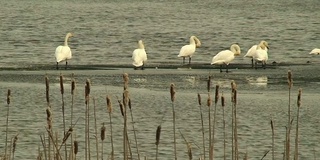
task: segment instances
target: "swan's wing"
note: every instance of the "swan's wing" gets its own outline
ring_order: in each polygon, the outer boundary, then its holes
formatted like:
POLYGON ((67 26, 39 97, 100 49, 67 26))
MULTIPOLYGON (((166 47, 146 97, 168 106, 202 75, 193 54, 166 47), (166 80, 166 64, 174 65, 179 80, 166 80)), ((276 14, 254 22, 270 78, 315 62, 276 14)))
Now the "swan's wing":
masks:
POLYGON ((318 55, 320 55, 320 49, 316 48, 312 50, 309 54, 318 55))
POLYGON ((183 57, 190 56, 191 57, 194 53, 196 49, 195 50, 195 45, 186 45, 182 47, 178 56, 179 57, 183 57))
POLYGON ((217 55, 212 58, 212 60, 211 64, 219 64, 217 65, 224 64, 229 64, 234 58, 234 53, 229 50, 226 50, 219 52, 217 55))
POLYGON ((256 59, 258 61, 267 61, 268 59, 268 55, 267 51, 262 49, 258 49, 256 52, 255 57, 254 55, 254 59, 256 59))
POLYGON ((132 58, 133 62, 132 64, 137 67, 142 66, 144 61, 148 60, 147 59, 147 56, 145 50, 143 49, 136 49, 133 51, 132 58))
POLYGON ((252 58, 256 52, 257 45, 253 45, 247 52, 245 56, 243 57, 247 57, 252 58))

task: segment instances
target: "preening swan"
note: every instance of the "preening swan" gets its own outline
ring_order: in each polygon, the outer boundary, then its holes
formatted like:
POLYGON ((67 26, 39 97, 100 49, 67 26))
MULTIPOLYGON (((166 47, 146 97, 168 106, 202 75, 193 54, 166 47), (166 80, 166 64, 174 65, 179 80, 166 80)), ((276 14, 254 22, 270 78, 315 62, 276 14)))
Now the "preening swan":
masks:
POLYGON ((133 64, 135 69, 138 69, 136 68, 141 67, 141 69, 144 69, 144 64, 147 60, 147 56, 144 45, 142 40, 139 40, 138 43, 138 48, 133 51, 132 56, 133 63, 131 64, 133 64))
POLYGON ((316 48, 312 50, 309 54, 318 55, 320 55, 320 49, 318 48, 316 48))
POLYGON ((265 70, 266 66, 266 63, 268 59, 268 55, 267 51, 269 47, 267 42, 265 41, 261 41, 257 47, 256 49, 256 53, 253 56, 254 61, 255 59, 255 69, 257 69, 257 63, 262 63, 262 66, 265 70))
POLYGON ((59 69, 58 67, 58 63, 65 60, 66 62, 65 70, 66 68, 67 70, 68 61, 66 61, 72 58, 72 55, 70 47, 68 45, 68 39, 74 35, 71 33, 67 33, 66 37, 65 38, 64 44, 63 46, 61 45, 57 47, 55 53, 56 63, 56 67, 57 71, 59 69))
POLYGON ((232 46, 231 44, 230 50, 225 50, 221 51, 215 56, 212 59, 211 65, 220 65, 220 72, 222 72, 222 65, 225 65, 226 67, 226 72, 228 72, 228 66, 231 61, 234 60, 235 56, 239 55, 241 54, 241 50, 239 46, 240 45, 234 44, 232 46))
POLYGON ((183 65, 185 62, 185 57, 189 57, 189 66, 191 62, 191 57, 192 57, 196 50, 196 48, 201 46, 201 43, 199 39, 195 36, 191 36, 190 39, 190 44, 188 45, 186 45, 182 47, 178 56, 179 57, 183 57, 183 65))
MULTIPOLYGON (((252 66, 253 69, 254 65, 253 59, 254 61, 253 57, 256 53, 257 47, 259 45, 253 45, 247 52, 245 56, 243 57, 251 58, 252 66)), ((265 43, 268 47, 268 43, 266 41, 262 41, 259 43, 265 43)), ((268 51, 268 49, 269 48, 265 47, 265 50, 268 51)))

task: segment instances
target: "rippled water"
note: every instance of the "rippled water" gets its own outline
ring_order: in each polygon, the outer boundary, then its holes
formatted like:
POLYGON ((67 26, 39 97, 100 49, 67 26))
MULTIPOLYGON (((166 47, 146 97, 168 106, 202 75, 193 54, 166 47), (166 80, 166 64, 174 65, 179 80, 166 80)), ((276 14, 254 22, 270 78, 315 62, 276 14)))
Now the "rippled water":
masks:
MULTIPOLYGON (((229 74, 216 74, 209 70, 187 70, 183 69, 173 70, 155 70, 135 71, 121 68, 113 70, 91 71, 61 71, 69 79, 71 72, 75 72, 78 85, 75 110, 77 118, 84 115, 83 88, 85 79, 90 78, 93 86, 92 94, 97 100, 98 124, 108 121, 105 108, 105 95, 112 95, 114 104, 114 120, 117 158, 121 157, 121 127, 122 123, 116 96, 121 97, 122 89, 121 73, 128 72, 130 76, 130 91, 134 108, 134 115, 141 156, 155 157, 155 129, 161 123, 163 131, 161 137, 160 156, 169 160, 173 156, 171 113, 171 106, 168 88, 171 82, 177 85, 177 127, 192 144, 195 159, 201 154, 201 138, 199 112, 195 94, 201 93, 204 103, 207 97, 205 80, 208 74, 213 74, 213 85, 218 84, 229 101, 230 80, 236 80, 239 91, 239 132, 241 157, 247 150, 251 159, 258 159, 267 151, 271 149, 271 134, 269 122, 271 115, 274 119, 276 127, 276 156, 279 160, 282 156, 288 101, 286 79, 286 71, 292 68, 294 75, 293 106, 295 106, 295 98, 298 87, 303 87, 303 105, 301 121, 300 159, 313 159, 313 150, 318 153, 320 147, 317 141, 319 133, 317 110, 318 91, 320 75, 316 65, 300 65, 309 61, 318 63, 319 59, 308 55, 312 48, 319 47, 319 25, 320 13, 316 11, 320 1, 316 0, 300 1, 296 0, 242 1, 205 0, 199 1, 164 1, 145 0, 137 2, 133 1, 42 1, 38 0, 22 1, 8 1, 0 0, 1 19, 0 26, 0 66, 5 67, 20 67, 36 65, 55 65, 54 51, 57 46, 63 44, 64 37, 67 32, 74 32, 75 36, 68 41, 74 55, 70 65, 131 65, 131 54, 139 39, 143 39, 148 53, 148 64, 178 64, 182 62, 177 56, 181 46, 188 43, 189 36, 196 35, 202 42, 202 47, 198 48, 192 60, 196 63, 208 64, 215 53, 227 48, 233 43, 239 43, 243 56, 248 48, 263 39, 268 41, 270 46, 269 56, 270 62, 274 61, 289 65, 263 71, 253 71, 241 68, 229 74)), ((35 159, 40 141, 39 135, 45 133, 45 90, 43 76, 49 74, 54 117, 56 127, 61 127, 61 99, 58 80, 59 71, 39 70, 41 71, 1 71, 0 82, 1 92, 4 98, 8 88, 12 88, 12 103, 9 130, 10 137, 19 132, 19 137, 16 155, 18 159, 35 159)), ((222 157, 222 140, 221 111, 219 109, 216 151, 217 159, 222 157)), ((83 159, 84 153, 83 130, 84 120, 80 119, 76 127, 77 137, 80 142, 79 158, 83 159)), ((6 110, 2 107, 0 119, 1 141, 5 140, 5 118, 6 110)), ((182 138, 178 136, 179 157, 187 159, 186 147, 182 138)), ((66 105, 70 107, 70 81, 66 80, 66 105)), ((251 61, 240 57, 235 58, 235 63, 245 64, 251 61)), ((230 112, 230 102, 227 102, 227 112, 230 112)), ((271 160, 271 152, 266 157, 271 160)), ((110 146, 110 140, 105 145, 110 146)), ((5 145, 0 145, 2 151, 5 145)), ((110 147, 105 150, 110 153, 110 147)), ((207 113, 206 106, 203 113, 207 113)))
MULTIPOLYGON (((284 1, 273 0, 267 1, 260 0, 256 1, 225 1, 221 0, 211 1, 207 0, 197 1, 156 1, 152 0, 134 1, 44 1, 37 0, 22 1, 7 1, 1 0, 0 46, 1 66, 14 65, 47 64, 54 64, 54 51, 57 46, 63 44, 66 32, 74 32, 75 36, 70 40, 69 45, 72 49, 74 57, 70 63, 87 65, 94 64, 131 64, 131 54, 139 39, 144 39, 149 58, 149 63, 163 62, 176 63, 182 63, 177 55, 181 47, 188 43, 189 36, 196 35, 202 42, 203 46, 198 48, 193 60, 194 62, 209 63, 212 56, 221 50, 228 48, 233 43, 238 43, 242 49, 242 56, 253 45, 264 39, 270 43, 270 62, 304 63, 312 58, 307 54, 314 48, 319 46, 319 25, 320 13, 316 11, 320 1, 314 0, 300 1, 296 0, 284 1)), ((248 60, 238 56, 234 63, 248 63, 248 60)))

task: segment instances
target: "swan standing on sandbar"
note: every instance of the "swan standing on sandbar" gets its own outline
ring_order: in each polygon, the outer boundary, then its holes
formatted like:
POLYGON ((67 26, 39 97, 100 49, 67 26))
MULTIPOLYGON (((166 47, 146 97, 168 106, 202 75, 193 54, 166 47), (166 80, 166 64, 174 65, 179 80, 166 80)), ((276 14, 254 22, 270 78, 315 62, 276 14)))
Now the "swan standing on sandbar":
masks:
POLYGON ((268 43, 265 41, 261 41, 257 47, 256 49, 256 53, 253 56, 254 61, 255 59, 255 69, 257 69, 257 63, 262 63, 262 68, 265 69, 266 69, 266 63, 268 59, 268 55, 267 51, 269 48, 268 43))
POLYGON ((232 46, 231 44, 230 50, 225 50, 221 51, 215 56, 212 59, 211 65, 220 65, 220 72, 222 72, 222 65, 225 65, 226 67, 226 71, 228 74, 228 66, 231 61, 234 60, 235 56, 237 56, 241 54, 241 50, 239 46, 240 45, 234 44, 232 46))
POLYGON ((189 57, 189 66, 191 63, 191 58, 195 52, 197 47, 200 47, 201 45, 201 43, 199 39, 195 36, 191 36, 190 39, 190 44, 188 45, 186 45, 182 47, 178 56, 179 57, 183 57, 183 65, 185 62, 185 57, 189 57))
POLYGON ((316 55, 320 55, 320 49, 318 48, 316 48, 312 50, 309 54, 316 55))
MULTIPOLYGON (((245 56, 243 57, 251 58, 252 66, 253 69, 254 67, 254 61, 253 57, 256 53, 257 47, 259 45, 253 45, 247 52, 245 56)), ((262 41, 259 43, 263 43, 267 44, 268 47, 268 43, 266 41, 262 41)), ((265 48, 266 51, 268 51, 268 48, 265 48)))
POLYGON ((147 53, 146 53, 144 45, 142 40, 139 40, 138 43, 138 48, 133 51, 132 56, 133 63, 132 64, 134 65, 134 69, 138 69, 136 68, 141 67, 142 71, 144 69, 144 65, 147 60, 147 53))
POLYGON ((59 69, 58 67, 58 63, 65 60, 66 62, 65 70, 66 68, 67 70, 68 60, 72 58, 72 53, 70 47, 68 45, 68 39, 74 35, 71 33, 67 33, 66 37, 65 38, 64 44, 63 46, 61 45, 57 47, 55 53, 56 63, 56 67, 57 71, 59 69))

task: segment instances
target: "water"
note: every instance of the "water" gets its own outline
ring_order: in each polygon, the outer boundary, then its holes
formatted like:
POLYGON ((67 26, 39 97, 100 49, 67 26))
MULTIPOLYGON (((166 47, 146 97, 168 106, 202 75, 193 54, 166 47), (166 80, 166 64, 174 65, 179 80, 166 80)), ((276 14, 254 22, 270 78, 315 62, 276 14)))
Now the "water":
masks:
MULTIPOLYGON (((161 157, 169 159, 173 156, 171 113, 171 106, 168 88, 171 82, 177 85, 177 119, 179 129, 189 141, 193 142, 194 158, 198 158, 201 153, 201 137, 198 105, 196 99, 196 94, 201 93, 205 102, 207 97, 205 80, 209 74, 214 74, 213 85, 219 84, 227 99, 230 100, 230 80, 236 80, 239 91, 239 128, 241 157, 247 150, 251 159, 258 159, 271 148, 270 116, 274 117, 276 128, 276 158, 281 159, 286 120, 286 111, 288 103, 286 76, 286 71, 292 68, 294 76, 293 105, 295 107, 295 96, 299 87, 303 87, 303 106, 301 117, 301 159, 313 159, 313 150, 318 153, 320 147, 317 141, 319 134, 317 110, 318 89, 320 75, 317 69, 318 57, 307 55, 313 48, 318 47, 320 13, 316 12, 320 2, 316 0, 300 1, 295 0, 287 1, 272 0, 268 1, 225 1, 221 0, 183 1, 100 1, 42 1, 38 0, 28 1, 8 1, 0 0, 0 7, 0 42, 1 67, 18 68, 17 71, 1 71, 0 88, 4 98, 8 87, 12 90, 12 103, 9 130, 10 138, 19 132, 17 159, 36 159, 38 146, 41 146, 39 135, 45 133, 45 89, 43 77, 47 73, 50 78, 53 111, 56 115, 54 125, 61 128, 61 98, 58 79, 60 72, 53 70, 55 63, 54 53, 56 46, 63 44, 66 32, 72 32, 76 35, 68 41, 74 56, 70 62, 71 66, 84 66, 88 68, 95 65, 131 66, 131 53, 136 48, 138 39, 144 40, 148 56, 148 66, 160 66, 158 70, 154 69, 139 71, 123 68, 111 70, 79 70, 61 71, 68 79, 73 71, 77 79, 78 88, 76 94, 76 117, 82 117, 84 113, 83 88, 86 78, 90 78, 93 84, 92 93, 97 102, 99 129, 102 122, 108 122, 105 107, 105 95, 112 95, 114 106, 114 122, 117 159, 121 157, 121 119, 116 96, 121 97, 122 89, 122 73, 127 72, 130 76, 130 91, 135 109, 134 115, 141 155, 146 155, 151 158, 155 156, 155 129, 161 123, 163 130, 161 137, 160 153, 161 157), (202 41, 202 47, 198 48, 192 60, 197 64, 209 64, 213 56, 221 50, 226 49, 233 43, 238 43, 242 49, 242 55, 233 61, 237 64, 247 64, 251 61, 242 57, 250 47, 263 39, 270 43, 269 62, 276 61, 282 65, 265 70, 235 69, 229 74, 220 74, 215 70, 203 69, 199 70, 177 69, 162 70, 161 66, 180 64, 182 60, 177 57, 180 47, 188 43, 190 35, 195 35, 202 41), (23 67, 32 68, 37 65, 48 66, 36 71, 21 71, 23 67), (313 63, 306 64, 307 60, 313 63)), ((84 153, 83 130, 84 120, 80 119, 76 127, 77 138, 80 142, 79 158, 83 159, 84 153)), ((216 156, 222 158, 222 145, 221 110, 219 110, 218 120, 216 156)), ((186 159, 186 147, 182 138, 178 136, 179 157, 186 159)), ((70 107, 70 83, 69 78, 66 82, 66 103, 70 107)), ((1 112, 1 131, 5 133, 5 117, 6 111, 3 106, 1 112)), ((230 102, 228 102, 226 112, 230 113, 230 102)), ((6 134, 2 134, 0 138, 3 142, 6 134)), ((265 157, 271 160, 271 152, 265 157)), ((107 140, 105 146, 109 146, 111 142, 107 140)), ((2 151, 5 145, 0 145, 2 151)), ((206 106, 203 113, 207 113, 206 106)), ((110 152, 110 147, 105 150, 110 152)), ((68 106, 66 113, 70 111, 68 106)))

